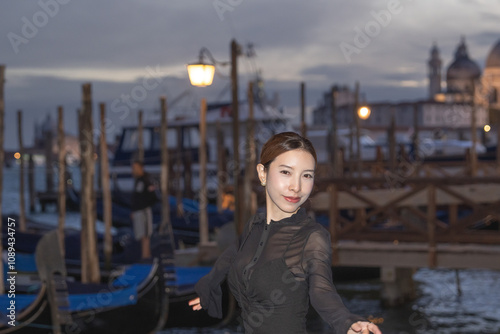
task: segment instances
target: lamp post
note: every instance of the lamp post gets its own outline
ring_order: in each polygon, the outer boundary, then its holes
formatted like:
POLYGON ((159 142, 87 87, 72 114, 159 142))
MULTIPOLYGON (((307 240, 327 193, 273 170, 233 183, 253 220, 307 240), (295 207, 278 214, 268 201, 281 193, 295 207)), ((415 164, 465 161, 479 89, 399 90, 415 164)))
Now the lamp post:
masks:
MULTIPOLYGON (((234 190, 235 210, 234 215, 235 225, 239 234, 242 230, 241 214, 242 214, 239 191, 240 189, 240 183, 239 172, 240 168, 239 147, 239 112, 237 66, 237 57, 240 53, 240 47, 235 40, 232 40, 230 46, 231 62, 217 62, 206 48, 201 48, 199 59, 199 63, 195 63, 187 65, 189 78, 192 85, 200 87, 208 86, 212 84, 216 64, 223 65, 231 64, 231 76, 232 108, 231 108, 233 132, 233 174, 234 190), (211 64, 203 61, 204 54, 208 56, 212 62, 211 64)), ((201 188, 203 189, 203 184, 201 188)))
POLYGON ((356 82, 355 87, 355 114, 354 116, 355 120, 356 142, 356 146, 357 148, 356 153, 356 157, 357 169, 358 177, 361 177, 362 171, 361 149, 360 138, 360 119, 365 120, 370 117, 371 111, 368 106, 360 105, 359 100, 359 82, 356 82))
POLYGON ((360 120, 366 120, 370 117, 371 111, 368 106, 359 106, 357 112, 357 118, 356 122, 357 130, 356 128, 357 142, 357 155, 358 173, 358 177, 361 177, 362 171, 362 166, 360 136, 360 120))

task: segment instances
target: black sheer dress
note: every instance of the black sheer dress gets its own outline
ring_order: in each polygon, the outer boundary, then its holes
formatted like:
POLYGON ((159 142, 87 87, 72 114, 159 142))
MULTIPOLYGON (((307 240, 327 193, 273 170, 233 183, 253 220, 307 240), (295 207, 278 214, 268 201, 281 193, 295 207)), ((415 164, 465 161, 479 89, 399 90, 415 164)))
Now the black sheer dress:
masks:
POLYGON ((310 302, 323 319, 332 327, 332 333, 346 334, 349 328, 353 323, 364 319, 349 312, 343 304, 332 283, 331 258, 331 245, 328 231, 307 216, 305 209, 301 208, 297 213, 288 218, 267 224, 265 214, 258 214, 250 220, 240 238, 219 257, 210 273, 201 279, 195 288, 200 298, 202 307, 213 317, 222 317, 221 294, 220 285, 227 276, 231 291, 242 309, 242 316, 246 333, 264 333, 268 334, 289 333, 306 333, 306 316, 310 302))

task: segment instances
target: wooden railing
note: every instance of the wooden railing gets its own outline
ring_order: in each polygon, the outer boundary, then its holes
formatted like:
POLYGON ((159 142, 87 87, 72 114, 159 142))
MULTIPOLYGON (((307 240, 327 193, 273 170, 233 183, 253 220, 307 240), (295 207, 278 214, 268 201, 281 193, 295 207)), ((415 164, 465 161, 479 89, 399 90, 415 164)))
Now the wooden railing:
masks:
POLYGON ((370 178, 325 178, 317 180, 319 190, 311 196, 311 208, 317 215, 328 214, 329 227, 334 251, 337 247, 340 240, 376 241, 397 243, 404 242, 423 242, 428 244, 429 254, 429 266, 436 264, 436 244, 441 243, 451 243, 500 244, 500 176, 478 177, 464 176, 460 177, 412 177, 399 179, 397 183, 391 182, 386 177, 370 178))
MULTIPOLYGON (((490 152, 474 156, 468 151, 463 155, 459 155, 443 157, 439 157, 411 156, 403 151, 397 158, 391 161, 380 156, 375 160, 366 161, 362 161, 361 164, 354 160, 345 160, 343 154, 339 154, 338 173, 339 176, 353 176, 361 174, 365 176, 375 177, 387 175, 388 173, 405 177, 433 176, 440 177, 467 176, 489 176, 500 175, 500 163, 496 158, 494 154, 490 152)), ((332 176, 333 163, 328 162, 326 163, 320 163, 317 168, 317 174, 324 176, 332 176)))

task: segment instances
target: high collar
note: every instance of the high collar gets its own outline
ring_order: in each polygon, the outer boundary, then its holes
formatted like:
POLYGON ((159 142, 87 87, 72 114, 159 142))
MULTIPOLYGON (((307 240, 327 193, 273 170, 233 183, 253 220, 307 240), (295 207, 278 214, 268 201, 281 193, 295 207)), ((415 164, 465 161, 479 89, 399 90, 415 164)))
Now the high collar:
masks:
MULTIPOLYGON (((300 222, 305 220, 308 216, 305 208, 301 207, 297 212, 289 217, 284 218, 278 221, 271 220, 270 225, 273 224, 296 224, 300 222)), ((255 223, 260 224, 265 224, 267 221, 267 217, 265 212, 263 212, 256 215, 256 219, 255 223)))

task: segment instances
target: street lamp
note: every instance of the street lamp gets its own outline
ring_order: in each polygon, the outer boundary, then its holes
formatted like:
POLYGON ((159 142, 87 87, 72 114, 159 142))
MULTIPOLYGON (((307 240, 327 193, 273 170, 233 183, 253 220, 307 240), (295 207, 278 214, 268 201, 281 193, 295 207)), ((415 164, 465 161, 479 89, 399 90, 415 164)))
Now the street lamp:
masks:
MULTIPOLYGON (((195 64, 188 65, 188 74, 192 85, 202 87, 211 85, 215 71, 215 65, 224 65, 231 64, 231 80, 232 102, 232 106, 231 110, 233 131, 233 167, 234 197, 235 203, 234 220, 238 233, 242 232, 241 212, 242 214, 239 192, 240 186, 239 173, 240 167, 239 160, 239 110, 237 68, 237 57, 240 53, 240 47, 235 40, 232 40, 230 46, 231 62, 219 62, 214 59, 208 49, 202 48, 199 55, 200 62, 195 64), (204 54, 208 56, 212 62, 212 64, 203 63, 204 54), (192 74, 190 72, 191 68, 192 74)), ((206 140, 204 137, 202 140, 206 140)))
POLYGON ((369 118, 371 113, 371 111, 367 106, 363 106, 358 109, 358 117, 363 120, 365 120, 369 118))
POLYGON ((212 84, 215 71, 215 66, 210 64, 206 64, 201 62, 197 63, 188 64, 187 67, 189 78, 192 85, 200 87, 210 86, 212 84))

